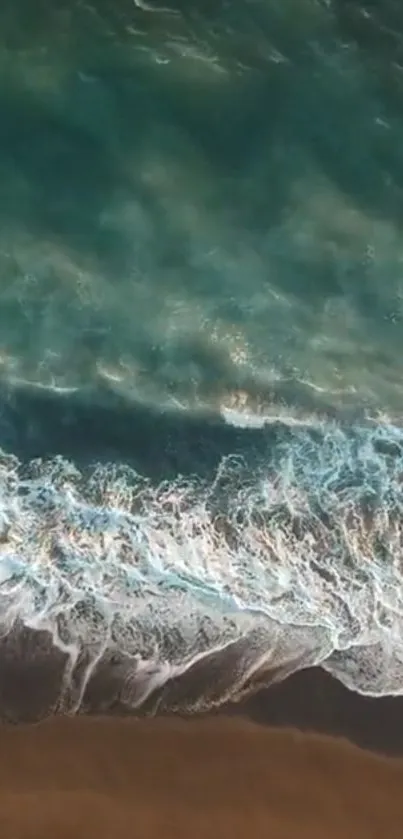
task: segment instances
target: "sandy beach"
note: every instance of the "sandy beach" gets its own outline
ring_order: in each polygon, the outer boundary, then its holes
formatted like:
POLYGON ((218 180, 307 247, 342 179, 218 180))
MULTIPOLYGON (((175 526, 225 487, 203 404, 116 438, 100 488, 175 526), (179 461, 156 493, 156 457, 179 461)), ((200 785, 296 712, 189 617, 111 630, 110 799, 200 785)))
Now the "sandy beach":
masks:
POLYGON ((3 727, 1 731, 0 796, 0 833, 3 839, 103 839, 132 837, 136 839, 207 837, 294 839, 330 839, 400 837, 403 814, 403 762, 367 753, 341 739, 303 734, 291 729, 274 730, 237 717, 196 720, 171 719, 131 720, 96 718, 56 719, 32 726, 3 727))
POLYGON ((320 668, 307 668, 239 703, 228 704, 205 716, 152 715, 152 709, 168 707, 174 700, 207 688, 203 681, 218 675, 202 668, 163 688, 161 697, 143 709, 144 717, 123 716, 119 703, 109 702, 110 716, 99 715, 102 697, 113 697, 117 689, 109 672, 99 672, 84 700, 89 715, 57 716, 60 669, 45 644, 39 658, 40 645, 22 644, 19 657, 14 643, 2 642, 0 662, 1 757, 0 766, 0 838, 5 839, 156 839, 214 837, 287 839, 400 837, 403 814, 403 741, 401 729, 402 698, 372 698, 353 693, 320 668))

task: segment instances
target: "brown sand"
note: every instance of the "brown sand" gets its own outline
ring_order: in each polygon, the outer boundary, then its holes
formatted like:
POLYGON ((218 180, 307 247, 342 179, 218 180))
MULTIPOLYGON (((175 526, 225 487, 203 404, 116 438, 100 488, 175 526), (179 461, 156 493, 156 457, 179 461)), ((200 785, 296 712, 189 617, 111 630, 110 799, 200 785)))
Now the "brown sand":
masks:
POLYGON ((274 730, 237 718, 217 718, 200 720, 161 719, 140 721, 96 718, 60 719, 30 726, 3 727, 0 731, 1 754, 0 771, 0 839, 118 839, 124 838, 154 839, 214 839, 227 836, 235 839, 361 839, 401 838, 403 819, 403 762, 367 753, 346 742, 285 730, 274 730))

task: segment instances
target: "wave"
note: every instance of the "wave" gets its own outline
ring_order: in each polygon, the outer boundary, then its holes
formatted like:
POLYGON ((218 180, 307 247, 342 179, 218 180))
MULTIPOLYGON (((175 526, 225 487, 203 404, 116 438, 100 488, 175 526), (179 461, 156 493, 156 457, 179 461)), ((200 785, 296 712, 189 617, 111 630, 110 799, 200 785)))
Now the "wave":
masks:
POLYGON ((9 718, 31 718, 49 713, 99 711, 204 711, 312 665, 321 665, 349 687, 372 696, 403 693, 402 528, 403 430, 388 422, 341 423, 331 418, 303 423, 271 422, 260 428, 237 428, 218 418, 160 414, 130 408, 125 415, 122 404, 29 391, 3 393, 1 417, 0 498, 0 674, 0 715, 9 718), (21 679, 29 679, 29 691, 20 691, 21 679), (36 700, 31 684, 41 686, 36 700))

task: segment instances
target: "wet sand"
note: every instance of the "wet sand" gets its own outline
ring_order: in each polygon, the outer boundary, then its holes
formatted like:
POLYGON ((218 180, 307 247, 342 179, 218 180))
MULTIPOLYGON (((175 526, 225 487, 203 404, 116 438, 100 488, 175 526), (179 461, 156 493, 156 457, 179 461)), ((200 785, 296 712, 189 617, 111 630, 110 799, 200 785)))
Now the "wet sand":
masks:
POLYGON ((261 691, 244 703, 237 711, 242 711, 254 720, 273 727, 286 726, 296 727, 300 730, 345 737, 359 746, 390 756, 403 757, 403 697, 369 697, 350 691, 336 679, 320 668, 310 668, 294 674, 281 683, 273 685, 270 689, 261 691))
MULTIPOLYGON (((284 726, 321 733, 346 737, 358 745, 387 755, 403 757, 403 697, 369 698, 349 691, 338 681, 319 667, 311 667, 296 673, 276 684, 271 672, 263 673, 263 685, 272 684, 241 703, 229 703, 213 712, 221 716, 242 716, 272 727, 284 726)), ((15 724, 27 722, 34 723, 42 719, 68 710, 68 702, 64 706, 60 699, 66 657, 53 646, 47 633, 17 629, 0 639, 0 721, 15 724)), ((196 696, 219 696, 230 695, 237 664, 226 652, 224 658, 217 656, 217 660, 207 659, 179 678, 166 683, 162 689, 155 691, 138 712, 146 716, 165 713, 195 705, 196 696)), ((128 663, 115 657, 116 661, 100 664, 87 685, 80 711, 95 716, 111 714, 120 717, 133 714, 133 710, 122 700, 128 663)), ((70 692, 72 698, 82 675, 79 665, 70 692)))
POLYGON ((274 730, 240 718, 217 718, 200 720, 162 719, 135 720, 111 718, 52 719, 38 725, 7 727, 1 729, 0 797, 0 835, 5 839, 90 839, 175 837, 179 839, 221 837, 260 839, 315 839, 400 837, 403 814, 403 761, 375 756, 343 741, 286 730, 274 730))
MULTIPOLYGON (((64 655, 57 656, 46 634, 17 631, 3 638, 0 648, 0 839, 172 839, 208 839, 227 836, 236 839, 331 839, 400 837, 403 820, 403 698, 370 699, 352 693, 319 668, 309 668, 263 690, 239 704, 232 704, 204 717, 123 717, 118 667, 101 667, 88 686, 83 703, 86 714, 75 717, 51 716, 61 710, 59 697, 64 665, 64 655), (111 715, 99 716, 103 703, 111 715)), ((227 655, 219 668, 199 667, 163 688, 162 694, 142 713, 166 706, 213 687, 221 692, 234 676, 227 655)))

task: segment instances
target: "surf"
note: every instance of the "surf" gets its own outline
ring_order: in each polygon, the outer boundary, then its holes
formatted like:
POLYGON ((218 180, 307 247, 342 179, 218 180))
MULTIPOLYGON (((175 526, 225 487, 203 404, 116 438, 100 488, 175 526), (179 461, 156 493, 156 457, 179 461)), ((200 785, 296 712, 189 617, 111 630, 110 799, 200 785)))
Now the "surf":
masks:
MULTIPOLYGON (((42 456, 32 457, 32 451, 2 449, 0 464, 0 616, 3 640, 21 656, 25 638, 30 637, 31 659, 43 655, 43 643, 60 665, 52 713, 91 710, 93 688, 102 673, 114 687, 101 701, 102 707, 119 703, 129 712, 136 712, 167 688, 168 706, 181 710, 202 710, 242 696, 258 682, 283 679, 300 668, 319 664, 356 691, 375 696, 402 693, 402 509, 403 431, 396 425, 372 421, 343 424, 331 419, 302 423, 270 422, 260 428, 237 428, 217 419, 159 416, 151 430, 146 451, 143 438, 136 439, 136 413, 131 411, 132 422, 126 417, 127 445, 131 439, 131 466, 124 458, 125 438, 120 462, 94 459, 51 454, 51 439, 44 434, 42 456), (174 687, 186 675, 205 674, 191 700, 174 687), (173 461, 147 473, 147 462, 157 464, 159 451, 174 452, 173 461), (207 457, 201 471, 197 441, 201 441, 207 457)), ((53 405, 70 405, 70 436, 75 413, 91 416, 84 402, 58 396, 53 405)), ((38 411, 43 410, 43 397, 24 393, 38 411)), ((91 407, 99 429, 103 409, 91 407)))

